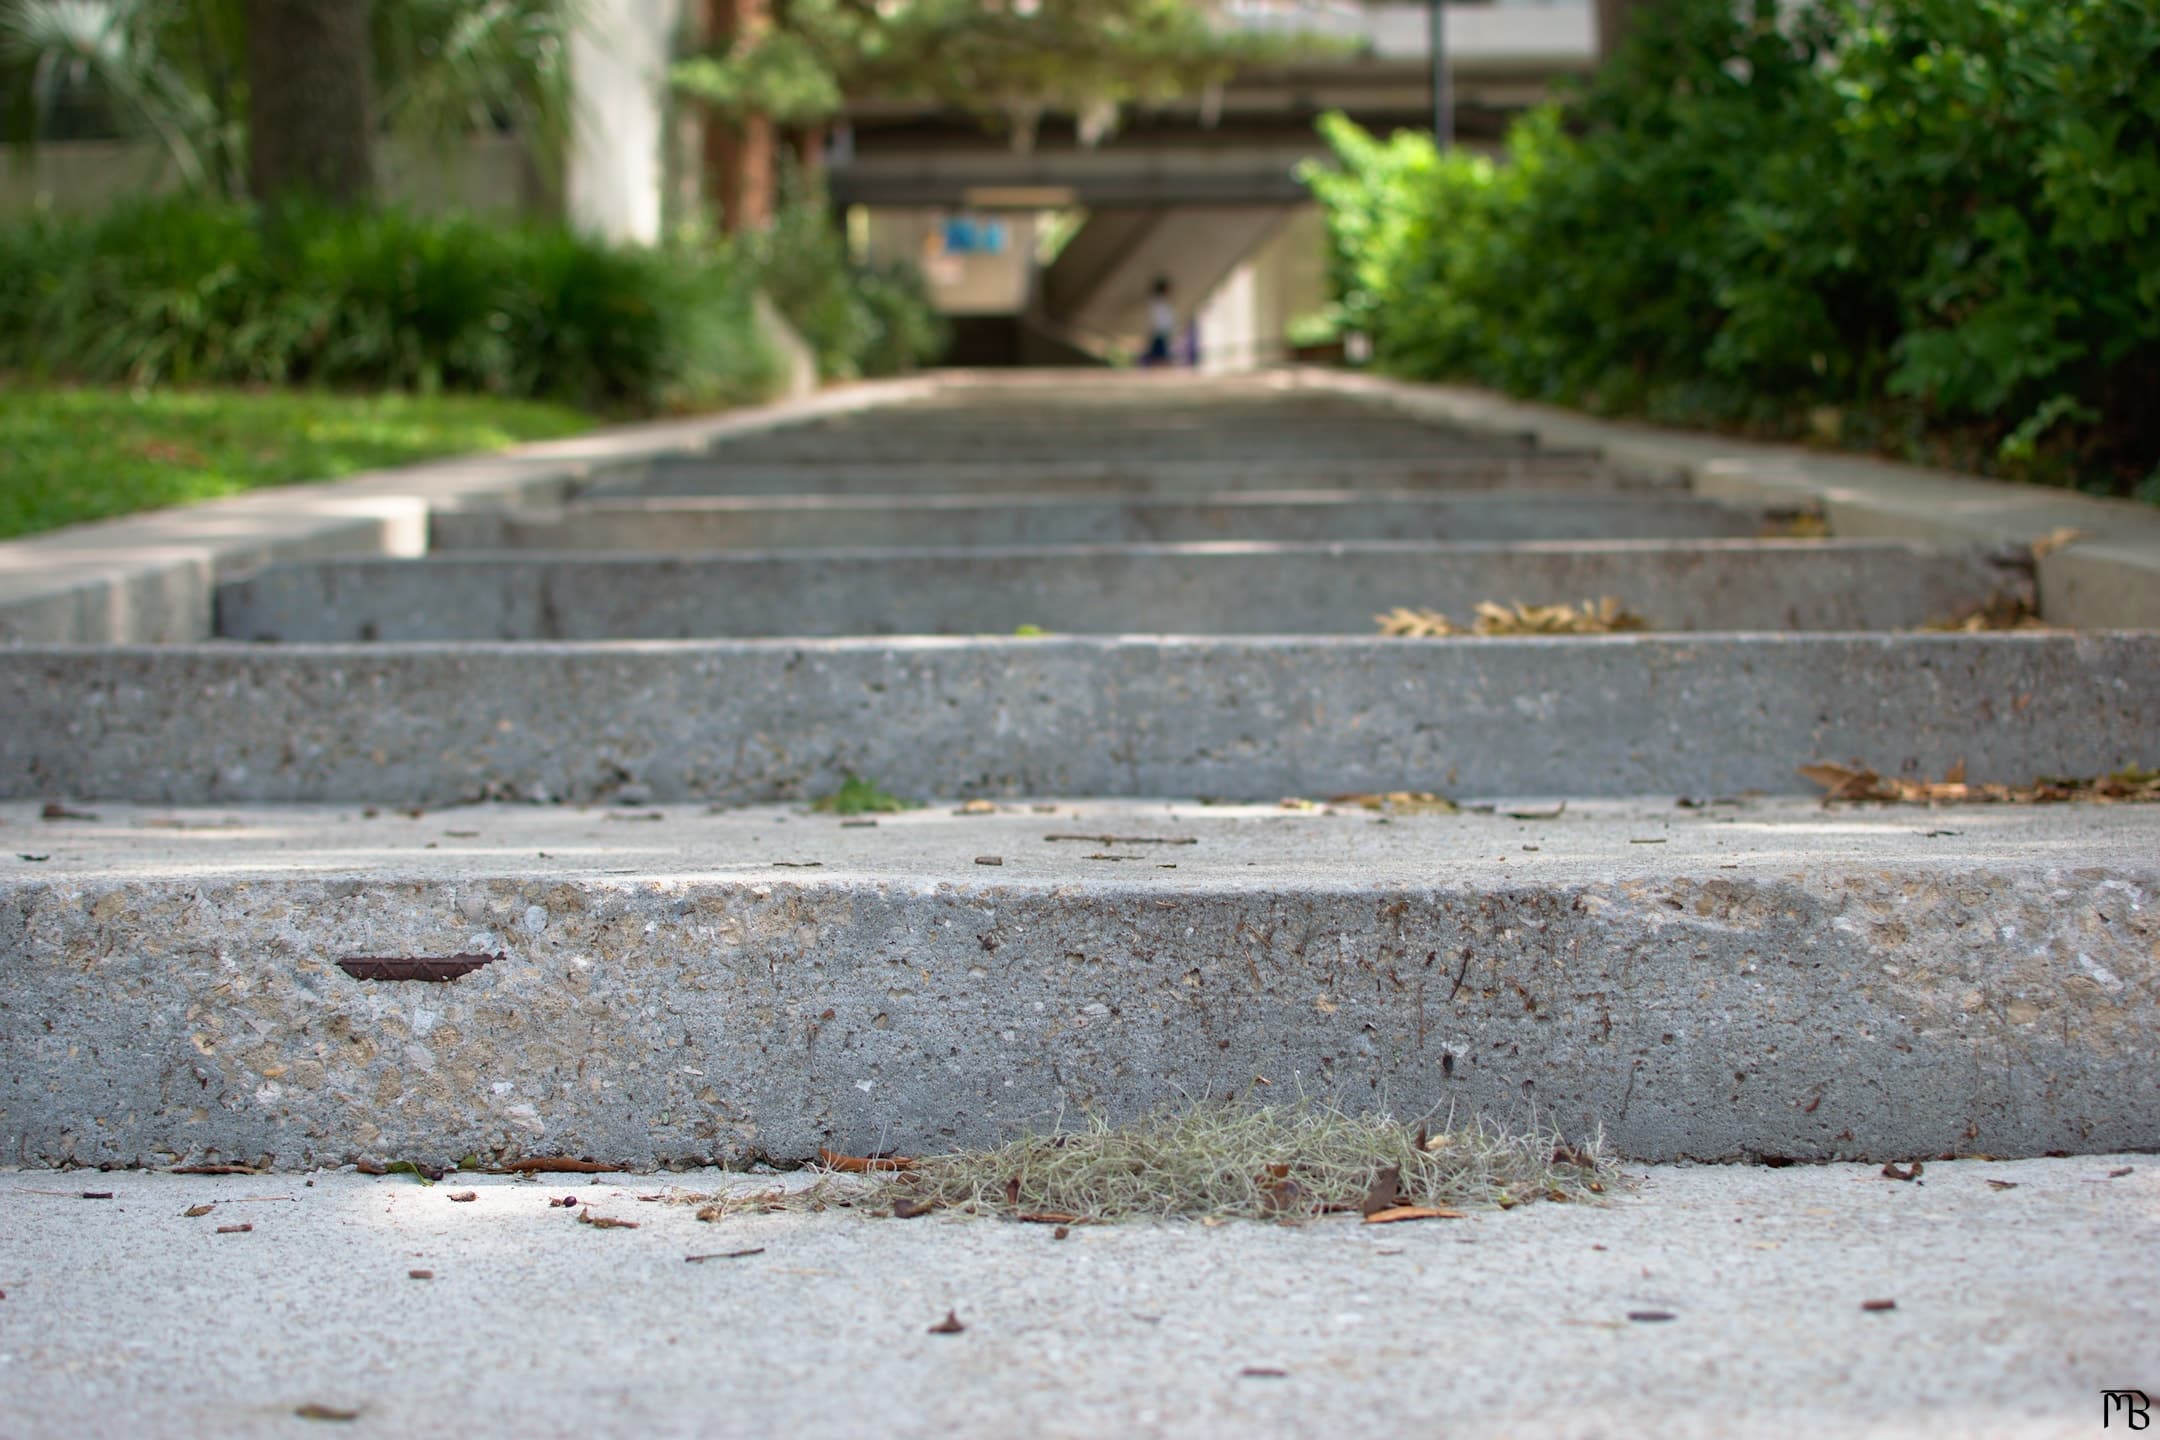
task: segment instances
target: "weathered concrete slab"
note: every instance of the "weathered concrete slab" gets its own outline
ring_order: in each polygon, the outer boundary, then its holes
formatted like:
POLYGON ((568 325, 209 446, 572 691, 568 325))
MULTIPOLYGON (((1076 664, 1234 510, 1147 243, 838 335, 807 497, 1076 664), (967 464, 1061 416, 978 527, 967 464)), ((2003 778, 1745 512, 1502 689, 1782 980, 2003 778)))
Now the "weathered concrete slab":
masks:
POLYGON ((1539 1115, 1639 1159, 2010 1154, 2160 1147, 2160 807, 1838 811, 1785 802, 1679 809, 1664 803, 1580 806, 1549 817, 1329 815, 1100 802, 882 817, 875 829, 773 808, 725 814, 485 807, 412 818, 310 810, 173 815, 112 809, 96 821, 43 822, 25 805, 3 817, 50 859, 0 867, 0 1153, 16 1164, 135 1162, 273 1154, 288 1169, 363 1157, 590 1154, 638 1164, 810 1155, 819 1144, 972 1145, 1093 1108, 1120 1117, 1179 1096, 1299 1093, 1418 1110, 1539 1115), (496 956, 448 984, 363 982, 338 968, 341 958, 496 956))
POLYGON ((704 457, 663 458, 597 476, 577 493, 589 497, 740 495, 827 495, 892 496, 1081 493, 1193 496, 1230 491, 1279 491, 1287 489, 1623 490, 1680 488, 1671 477, 1617 470, 1589 453, 1558 451, 1502 457, 1431 456, 1393 459, 1356 453, 1307 459, 1175 460, 1167 458, 931 461, 897 450, 889 461, 818 460, 727 463, 704 457))
POLYGON ((1593 795, 1812 793, 1793 767, 1815 759, 1862 760, 1891 773, 1939 775, 1962 759, 1972 780, 2028 782, 2035 774, 2096 774, 2160 757, 2160 634, 2005 634, 1962 636, 1750 635, 1407 641, 1379 639, 941 639, 0 649, 0 793, 206 804, 247 800, 431 803, 479 796, 749 801, 828 793, 848 770, 929 794, 1195 795, 1257 800, 1375 790, 1593 795))
POLYGON ((183 1435, 288 1440, 304 1403, 359 1412, 340 1432, 373 1439, 432 1432, 446 1413, 486 1418, 485 1431, 529 1436, 855 1433, 919 1440, 996 1435, 1281 1440, 1361 1430, 1456 1440, 1791 1437, 2083 1440, 2124 1435, 2131 1406, 2096 1415, 2109 1388, 2141 1385, 2150 1397, 2155 1303, 2140 1277, 2159 1241, 2160 1167, 2129 1156, 1929 1164, 1918 1185, 1885 1180, 1874 1166, 1662 1167, 1634 1175, 1599 1205, 1532 1204, 1439 1224, 1364 1227, 1351 1215, 1308 1226, 1156 1224, 1076 1227, 1055 1242, 1046 1227, 933 1218, 898 1224, 861 1209, 738 1215, 715 1227, 649 1197, 801 1182, 712 1171, 566 1187, 468 1175, 438 1187, 332 1172, 302 1182, 134 1173, 20 1177, 23 1189, 108 1189, 113 1202, 11 1195, 16 1223, 0 1232, 10 1318, 9 1433, 17 1440, 183 1435), (568 1195, 640 1230, 595 1230, 548 1203, 568 1195), (925 1333, 951 1310, 968 1327, 960 1336, 925 1333), (252 1233, 219 1238, 217 1227, 245 1219, 252 1233))
POLYGON ((431 517, 430 552, 481 549, 671 551, 890 546, 1091 545, 1220 541, 1695 539, 1755 537, 1775 523, 1773 510, 1672 495, 1478 494, 1395 492, 1293 491, 1168 498, 1005 495, 919 497, 783 496, 594 501, 566 506, 445 512, 431 517))
POLYGON ((895 550, 877 549, 608 556, 452 554, 415 561, 358 559, 279 565, 219 587, 217 628, 222 638, 320 643, 359 641, 647 639, 727 637, 1010 633, 1018 622, 1072 634, 1373 634, 1376 614, 1407 604, 1438 609, 1467 624, 1478 602, 1543 604, 1615 595, 1661 631, 1886 630, 1918 627, 2022 584, 1980 553, 1867 542, 1590 542, 1434 544, 1410 542, 1266 543, 895 550))

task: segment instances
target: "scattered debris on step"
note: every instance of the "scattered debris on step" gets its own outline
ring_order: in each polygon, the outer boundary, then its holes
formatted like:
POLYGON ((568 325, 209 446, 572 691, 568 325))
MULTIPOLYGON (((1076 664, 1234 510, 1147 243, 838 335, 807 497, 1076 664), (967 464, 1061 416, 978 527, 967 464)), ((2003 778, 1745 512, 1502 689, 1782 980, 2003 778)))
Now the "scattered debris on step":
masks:
POLYGON ((1489 601, 1476 604, 1474 621, 1466 628, 1434 610, 1400 607, 1373 617, 1383 636, 1408 638, 1434 638, 1481 636, 1596 635, 1645 631, 1651 628, 1646 618, 1626 608, 1617 597, 1609 596, 1574 604, 1523 605, 1504 606, 1489 601))
POLYGON ((1448 797, 1429 792, 1400 791, 1396 792, 1346 794, 1330 797, 1328 804, 1354 806, 1363 810, 1399 815, 1432 814, 1452 815, 1460 813, 1460 807, 1448 797))
POLYGON ((1918 804, 1988 803, 2029 805, 2079 801, 2098 804, 2160 802, 2160 772, 2132 766, 2097 778, 2041 776, 2024 786, 1967 782, 1963 762, 1957 763, 1938 782, 1886 777, 1867 767, 1819 762, 1799 767, 1799 773, 1825 789, 1824 806, 1840 801, 1918 804))
POLYGON ((2060 628, 2046 623, 2039 616, 2029 597, 1997 590, 1986 599, 1959 608, 1948 617, 1928 623, 1923 629, 1932 633, 1979 633, 2017 631, 2055 631, 2060 628))

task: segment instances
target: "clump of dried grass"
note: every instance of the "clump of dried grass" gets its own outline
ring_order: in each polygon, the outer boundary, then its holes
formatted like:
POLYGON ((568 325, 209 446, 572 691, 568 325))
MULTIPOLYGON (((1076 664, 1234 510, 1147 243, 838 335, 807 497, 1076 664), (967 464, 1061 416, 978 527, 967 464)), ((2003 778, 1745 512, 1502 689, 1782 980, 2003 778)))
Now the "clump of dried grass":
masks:
POLYGON ((915 1203, 1046 1220, 1099 1221, 1154 1218, 1302 1220, 1337 1212, 1358 1213, 1395 1205, 1465 1208, 1506 1207, 1534 1199, 1584 1200, 1602 1192, 1613 1171, 1593 1146, 1571 1146, 1551 1132, 1508 1129, 1488 1122, 1431 1132, 1382 1116, 1355 1116, 1323 1105, 1255 1106, 1215 1103, 1162 1112, 1119 1126, 1097 1119, 1082 1130, 1023 1139, 998 1148, 922 1158, 895 1184, 915 1203))
POLYGON ((1504 606, 1488 601, 1476 604, 1474 622, 1466 628, 1434 610, 1400 607, 1374 617, 1382 635, 1407 638, 1428 638, 1461 636, 1590 635, 1645 631, 1650 627, 1644 617, 1626 608, 1617 597, 1608 596, 1575 604, 1523 605, 1504 606))

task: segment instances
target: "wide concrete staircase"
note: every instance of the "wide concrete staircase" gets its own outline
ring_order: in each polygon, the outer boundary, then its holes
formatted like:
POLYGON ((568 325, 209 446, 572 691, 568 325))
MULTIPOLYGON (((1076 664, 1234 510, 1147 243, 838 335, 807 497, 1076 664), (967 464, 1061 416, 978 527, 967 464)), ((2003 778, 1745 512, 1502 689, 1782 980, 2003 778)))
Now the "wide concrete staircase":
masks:
POLYGON ((223 585, 211 644, 1 649, 0 1161, 30 1163, 584 1155, 643 1165, 982 1142, 1081 1116, 1225 1094, 1537 1120, 1641 1159, 2022 1154, 2160 1146, 2160 807, 2096 804, 1824 805, 1797 767, 1820 761, 2010 785, 2160 763, 2160 633, 1930 632, 1984 604, 2030 600, 2029 555, 1821 536, 1810 516, 1744 508, 1519 436, 1453 431, 1311 383, 1102 375, 946 382, 915 402, 783 428, 599 477, 560 504, 440 512, 426 558, 283 562, 223 585), (1376 614, 1609 597, 1649 622, 1638 634, 1405 637, 1378 634, 1376 614), (853 780, 923 805, 850 816, 813 807, 853 780))

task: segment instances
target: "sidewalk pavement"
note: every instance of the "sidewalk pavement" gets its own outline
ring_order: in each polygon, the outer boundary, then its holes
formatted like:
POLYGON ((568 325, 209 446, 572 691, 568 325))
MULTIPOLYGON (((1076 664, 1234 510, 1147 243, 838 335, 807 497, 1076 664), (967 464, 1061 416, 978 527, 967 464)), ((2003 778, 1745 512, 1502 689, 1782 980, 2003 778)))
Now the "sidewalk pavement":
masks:
POLYGON ((877 1433, 888 1436, 2082 1436, 2101 1432, 2103 1390, 2137 1388, 2160 1400, 2160 1165, 2143 1156, 1930 1164, 1909 1183, 1861 1166, 1648 1169, 1598 1208, 1545 1203, 1458 1219, 1370 1227, 1347 1217, 1295 1228, 1239 1223, 1049 1227, 939 1214, 903 1222, 854 1209, 696 1220, 694 1208, 644 1198, 764 1180, 718 1174, 450 1178, 436 1186, 343 1173, 207 1178, 133 1172, 0 1172, 0 1431, 12 1437, 353 1435, 690 1436, 877 1433), (577 1224, 587 1210, 639 1228, 577 1224), (306 1405, 357 1418, 309 1423, 306 1405), (965 1329, 933 1334, 950 1311, 965 1329))

